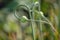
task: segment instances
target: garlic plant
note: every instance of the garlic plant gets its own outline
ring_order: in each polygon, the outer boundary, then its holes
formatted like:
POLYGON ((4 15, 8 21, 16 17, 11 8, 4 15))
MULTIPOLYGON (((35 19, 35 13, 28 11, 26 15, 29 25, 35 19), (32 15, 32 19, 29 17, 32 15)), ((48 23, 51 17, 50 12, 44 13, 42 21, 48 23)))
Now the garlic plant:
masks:
MULTIPOLYGON (((51 21, 47 18, 46 18, 44 14, 48 11, 47 10, 46 8, 50 8, 49 7, 47 7, 52 5, 48 3, 47 6, 44 6, 46 7, 44 10, 43 5, 44 5, 43 2, 41 7, 41 0, 32 0, 32 4, 31 5, 33 6, 30 6, 24 3, 25 4, 20 5, 20 8, 22 5, 24 9, 25 7, 28 11, 28 12, 30 19, 27 19, 29 18, 23 15, 22 17, 21 17, 15 13, 15 17, 21 21, 23 22, 28 21, 32 22, 31 23, 32 31, 33 36, 33 40, 36 40, 35 34, 36 32, 36 28, 35 30, 36 24, 34 23, 38 22, 39 27, 38 25, 40 32, 40 39, 38 40, 44 40, 43 37, 44 39, 43 31, 42 33, 43 29, 43 26, 41 26, 45 23, 49 24, 51 26, 49 26, 51 30, 52 28, 51 33, 52 31, 54 35, 55 31, 58 35, 58 31, 54 28, 54 26, 51 21), (36 15, 35 17, 36 14, 39 15, 36 21, 36 18, 35 20, 36 15), (43 17, 44 21, 42 19, 43 17), (42 13, 41 11, 42 8, 42 13), (37 9, 36 10, 36 8, 37 8, 37 9)), ((53 40, 53 38, 51 39, 53 40)), ((16 11, 15 10, 15 12, 16 12, 16 11)), ((49 34, 50 34, 50 33, 49 32, 49 34)))

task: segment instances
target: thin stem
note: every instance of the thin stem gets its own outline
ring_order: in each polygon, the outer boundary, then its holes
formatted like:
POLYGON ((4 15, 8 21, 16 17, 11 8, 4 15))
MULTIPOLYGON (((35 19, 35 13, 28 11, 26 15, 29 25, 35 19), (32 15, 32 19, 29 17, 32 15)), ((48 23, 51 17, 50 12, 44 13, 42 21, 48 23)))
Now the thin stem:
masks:
MULTIPOLYGON (((43 37, 42 33, 43 35, 42 30, 42 24, 39 20, 40 24, 39 29, 40 27, 39 31, 40 29, 40 40, 43 40, 43 37)), ((41 0, 38 0, 39 7, 38 8, 40 13, 41 7, 41 0)), ((40 21, 41 19, 41 15, 39 19, 40 21)))
POLYGON ((31 15, 31 19, 32 19, 31 22, 32 30, 33 36, 33 40, 37 40, 35 38, 35 21, 33 21, 32 20, 34 20, 34 8, 35 8, 34 4, 34 0, 31 1, 33 2, 32 5, 33 3, 32 10, 32 15, 30 14, 31 15))
POLYGON ((53 31, 59 33, 57 31, 54 27, 52 23, 44 16, 41 16, 50 24, 53 31))

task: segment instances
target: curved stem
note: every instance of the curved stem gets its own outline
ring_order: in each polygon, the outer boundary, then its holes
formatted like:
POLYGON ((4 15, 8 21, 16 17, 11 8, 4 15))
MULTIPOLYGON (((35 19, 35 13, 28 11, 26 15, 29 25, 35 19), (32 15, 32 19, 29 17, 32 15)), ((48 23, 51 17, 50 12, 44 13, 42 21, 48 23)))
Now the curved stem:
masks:
POLYGON ((30 10, 30 9, 26 4, 24 5, 20 5, 16 7, 14 15, 18 20, 22 19, 17 15, 16 9, 19 7, 23 6, 27 8, 29 12, 30 10))
POLYGON ((43 14, 44 13, 41 13, 37 11, 34 12, 36 12, 42 16, 48 23, 51 27, 53 31, 58 33, 56 29, 55 29, 53 25, 43 14))
MULTIPOLYGON (((17 15, 17 11, 16 11, 18 7, 22 7, 20 6, 26 7, 28 11, 30 11, 30 8, 26 5, 20 5, 16 7, 14 15, 20 22, 21 17, 20 17, 17 15)), ((24 36, 22 34, 22 40, 24 40, 24 36)), ((22 32, 23 34, 23 30, 21 30, 22 32)), ((30 13, 31 12, 29 12, 29 13, 30 13)), ((21 26, 21 28, 22 28, 22 27, 21 26)))

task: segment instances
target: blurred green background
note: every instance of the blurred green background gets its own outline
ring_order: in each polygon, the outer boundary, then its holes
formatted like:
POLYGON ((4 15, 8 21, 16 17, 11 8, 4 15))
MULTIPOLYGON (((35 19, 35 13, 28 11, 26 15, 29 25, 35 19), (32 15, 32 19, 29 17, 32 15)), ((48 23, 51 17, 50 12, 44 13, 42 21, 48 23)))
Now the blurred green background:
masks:
POLYGON ((0 0, 0 40, 60 40, 60 0, 0 0), (38 13, 41 13, 42 10, 44 16, 43 16, 40 14, 38 13), (19 5, 24 5, 20 7, 19 5))

